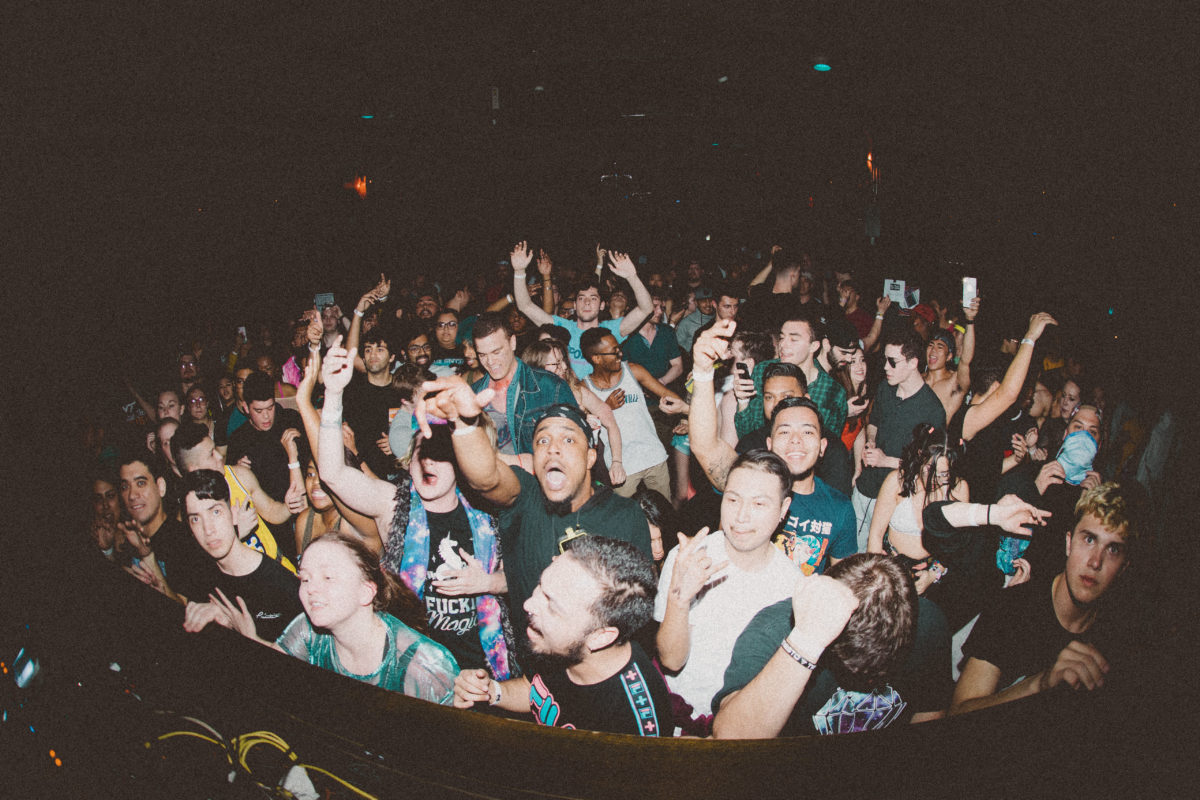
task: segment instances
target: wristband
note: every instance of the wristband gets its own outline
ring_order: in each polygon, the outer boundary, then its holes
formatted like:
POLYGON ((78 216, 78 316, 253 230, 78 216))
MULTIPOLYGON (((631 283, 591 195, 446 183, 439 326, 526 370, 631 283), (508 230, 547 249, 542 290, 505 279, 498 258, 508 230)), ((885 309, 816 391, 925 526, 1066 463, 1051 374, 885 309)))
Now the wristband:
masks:
POLYGON ((981 504, 972 504, 971 515, 971 522, 973 527, 980 527, 982 524, 978 518, 978 511, 982 508, 986 508, 981 504))
POLYGON ((1035 340, 1026 337, 1021 339, 1019 343, 1023 345, 1026 344, 1033 346, 1036 344, 1035 340))
POLYGON ((875 314, 875 319, 879 320, 883 320, 885 315, 881 314, 875 314))
POLYGON ((519 270, 519 271, 514 269, 514 276, 522 277, 526 275, 526 270, 519 270))
POLYGON ((987 510, 987 515, 986 517, 987 525, 991 526, 990 519, 990 510, 991 506, 990 504, 986 506, 987 510))
POLYGON ((806 669, 811 671, 816 669, 817 664, 811 661, 802 655, 794 648, 785 636, 780 646, 785 653, 799 664, 806 669))
POLYGON ((972 326, 975 324, 973 319, 968 319, 966 320, 965 320, 964 324, 968 326, 972 326))
POLYGON ((451 435, 454 436, 460 436, 465 435, 479 428, 477 422, 460 425, 456 425, 451 435))
POLYGON ((710 369, 706 371, 693 372, 692 378, 694 382, 713 382, 714 380, 715 371, 710 369))
POLYGON ((287 466, 289 470, 295 469, 299 469, 300 465, 299 461, 290 461, 287 466))
POLYGON ((612 459, 612 463, 623 463, 621 458, 616 458, 612 459))
POLYGON ((502 694, 501 686, 497 680, 493 679, 491 681, 491 689, 494 690, 494 698, 489 697, 489 705, 493 706, 497 705, 501 702, 502 694))
POLYGON ((362 318, 365 316, 365 312, 360 311, 356 308, 353 313, 357 317, 362 318))
POLYGON ((318 344, 309 344, 308 347, 309 351, 313 353, 319 353, 322 347, 318 344))

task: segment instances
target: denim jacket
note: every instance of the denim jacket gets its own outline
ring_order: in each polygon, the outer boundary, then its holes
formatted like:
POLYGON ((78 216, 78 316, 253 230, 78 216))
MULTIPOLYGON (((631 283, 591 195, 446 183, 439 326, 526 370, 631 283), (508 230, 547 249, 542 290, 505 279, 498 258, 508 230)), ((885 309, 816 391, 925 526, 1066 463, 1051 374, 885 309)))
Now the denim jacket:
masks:
MULTIPOLYGON (((543 369, 533 368, 518 360, 516 364, 516 372, 508 389, 506 410, 509 427, 518 453, 532 453, 533 420, 537 411, 551 404, 562 403, 577 406, 574 394, 564 380, 543 369)), ((486 375, 472 386, 473 391, 479 392, 491 385, 491 377, 486 375)))

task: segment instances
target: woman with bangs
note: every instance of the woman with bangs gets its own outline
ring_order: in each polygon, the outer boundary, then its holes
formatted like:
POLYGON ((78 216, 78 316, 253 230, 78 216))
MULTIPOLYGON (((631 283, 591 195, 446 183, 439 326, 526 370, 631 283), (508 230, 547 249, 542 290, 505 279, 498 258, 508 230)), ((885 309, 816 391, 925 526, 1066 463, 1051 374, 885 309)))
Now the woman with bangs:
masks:
POLYGON ((872 400, 871 389, 879 384, 879 376, 871 374, 865 353, 860 345, 856 344, 846 361, 836 364, 830 374, 846 390, 847 400, 847 417, 840 436, 849 451, 853 451, 854 441, 868 418, 872 400))
POLYGON ((946 569, 922 546, 923 510, 933 502, 949 500, 969 501, 969 488, 965 480, 959 477, 957 466, 962 453, 962 443, 951 443, 944 433, 923 422, 915 428, 912 440, 902 451, 900 467, 887 475, 880 490, 872 519, 868 541, 868 552, 892 555, 912 571, 919 593, 923 594, 946 574, 946 569))

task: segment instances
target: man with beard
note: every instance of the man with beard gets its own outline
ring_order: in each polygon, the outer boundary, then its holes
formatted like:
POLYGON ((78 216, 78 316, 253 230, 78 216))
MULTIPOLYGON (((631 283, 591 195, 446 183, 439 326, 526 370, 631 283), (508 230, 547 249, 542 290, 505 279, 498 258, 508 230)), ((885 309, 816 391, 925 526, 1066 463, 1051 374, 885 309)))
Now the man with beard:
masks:
POLYGON ((403 338, 406 363, 415 364, 426 369, 430 367, 432 359, 432 347, 427 325, 415 323, 406 330, 403 338))
MULTIPOLYGON (((778 543, 805 575, 823 572, 826 567, 856 552, 853 509, 848 498, 830 487, 815 475, 816 466, 827 445, 817 406, 808 398, 789 397, 777 402, 771 418, 767 448, 786 461, 793 480, 791 502, 778 543)), ((724 490, 737 453, 717 435, 717 414, 713 390, 714 362, 728 357, 729 341, 737 324, 731 321, 722 321, 699 337, 695 346, 693 378, 695 387, 689 418, 692 451, 712 484, 719 491, 724 490)))
POLYGON ((527 634, 535 663, 530 675, 501 682, 490 679, 483 669, 463 670, 455 680, 454 706, 465 709, 483 701, 514 713, 529 710, 539 725, 656 737, 664 734, 661 726, 669 720, 670 704, 663 680, 642 648, 629 637, 650 620, 655 594, 655 575, 651 559, 628 543, 599 536, 579 537, 541 573, 536 589, 524 604, 528 620, 527 634))
POLYGON ((493 393, 488 387, 476 394, 460 377, 449 377, 426 383, 416 405, 415 416, 427 436, 429 424, 426 414, 450 421, 454 426, 453 444, 458 467, 469 485, 496 507, 515 632, 524 630, 523 606, 533 593, 542 571, 576 539, 589 535, 602 535, 630 542, 649 557, 651 553, 649 528, 638 502, 615 495, 610 488, 594 486, 589 474, 597 456, 590 444, 590 427, 577 406, 559 403, 543 408, 532 419, 533 474, 508 466, 477 422, 493 393))
POLYGON ((387 435, 392 417, 398 413, 401 406, 400 397, 392 382, 392 367, 394 360, 388 342, 380 328, 376 327, 362 337, 362 358, 366 371, 366 380, 356 377, 347 388, 344 397, 345 419, 353 431, 358 449, 367 465, 375 475, 386 478, 397 471, 397 464, 387 440, 387 435))

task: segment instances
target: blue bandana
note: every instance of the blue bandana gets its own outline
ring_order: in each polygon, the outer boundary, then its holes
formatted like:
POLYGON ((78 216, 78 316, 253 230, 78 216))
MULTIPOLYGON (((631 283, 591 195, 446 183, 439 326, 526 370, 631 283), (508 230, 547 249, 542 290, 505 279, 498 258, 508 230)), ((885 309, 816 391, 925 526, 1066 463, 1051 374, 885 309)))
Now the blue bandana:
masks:
POLYGON ((1079 485, 1092 467, 1093 461, 1098 449, 1098 444, 1096 440, 1089 432, 1081 430, 1070 434, 1065 437, 1056 459, 1064 468, 1066 484, 1079 485))

